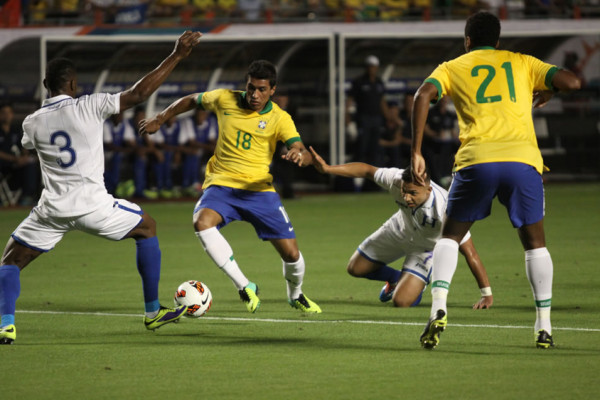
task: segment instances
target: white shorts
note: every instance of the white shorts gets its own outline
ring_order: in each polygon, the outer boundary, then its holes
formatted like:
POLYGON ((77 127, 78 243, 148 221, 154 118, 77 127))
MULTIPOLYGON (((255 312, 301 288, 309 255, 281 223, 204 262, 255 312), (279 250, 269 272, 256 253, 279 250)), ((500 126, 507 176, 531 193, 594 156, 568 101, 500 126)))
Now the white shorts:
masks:
POLYGON ((11 235, 16 242, 38 251, 47 252, 53 249, 66 233, 73 230, 78 230, 111 240, 121 240, 142 221, 143 212, 137 204, 121 199, 116 199, 111 207, 104 207, 85 215, 77 217, 52 217, 44 216, 36 207, 22 222, 11 235))
POLYGON ((391 221, 389 220, 361 243, 358 248, 359 253, 372 262, 385 265, 389 264, 405 256, 404 262, 402 267, 402 271, 413 275, 420 279, 426 284, 428 284, 433 264, 433 251, 429 251, 422 249, 418 249, 409 243, 397 232, 391 226, 391 221))

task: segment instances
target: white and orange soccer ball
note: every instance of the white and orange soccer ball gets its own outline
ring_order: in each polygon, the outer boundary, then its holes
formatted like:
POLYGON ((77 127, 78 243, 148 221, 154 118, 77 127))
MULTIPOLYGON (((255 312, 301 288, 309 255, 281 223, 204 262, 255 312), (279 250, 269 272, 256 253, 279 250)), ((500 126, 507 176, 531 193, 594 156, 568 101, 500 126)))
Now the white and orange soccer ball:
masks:
POLYGON ((184 305, 188 307, 185 316, 196 318, 203 316, 210 308, 212 304, 212 295, 210 289, 201 281, 190 280, 179 285, 174 297, 174 301, 175 305, 184 305))

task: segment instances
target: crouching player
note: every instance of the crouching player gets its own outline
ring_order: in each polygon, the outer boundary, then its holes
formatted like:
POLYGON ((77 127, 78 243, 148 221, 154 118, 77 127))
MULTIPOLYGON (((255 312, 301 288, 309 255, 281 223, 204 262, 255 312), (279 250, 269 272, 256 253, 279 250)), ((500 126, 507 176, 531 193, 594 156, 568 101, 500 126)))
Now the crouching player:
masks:
MULTIPOLYGON (((353 178, 368 178, 390 192, 400 209, 378 229, 363 241, 351 257, 347 267, 348 273, 353 276, 386 282, 380 293, 379 298, 383 303, 393 299, 393 304, 398 307, 417 306, 421 300, 422 293, 429 282, 433 261, 433 249, 440 236, 447 200, 447 191, 427 178, 425 185, 418 185, 413 182, 413 177, 410 169, 382 168, 359 162, 329 166, 311 146, 314 167, 321 173, 353 178), (404 257, 402 270, 393 269, 389 264, 404 257)), ((493 304, 493 298, 486 271, 473 244, 470 234, 467 234, 460 244, 460 249, 479 286, 481 296, 478 302, 473 305, 473 309, 487 309, 493 304)))

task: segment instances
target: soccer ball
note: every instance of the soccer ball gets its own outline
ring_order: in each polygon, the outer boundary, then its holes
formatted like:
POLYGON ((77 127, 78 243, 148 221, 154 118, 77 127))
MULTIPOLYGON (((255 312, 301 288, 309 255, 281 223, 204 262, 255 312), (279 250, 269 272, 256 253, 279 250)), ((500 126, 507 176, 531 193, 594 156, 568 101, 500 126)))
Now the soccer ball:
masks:
POLYGON ((212 295, 210 290, 203 282, 192 280, 183 283, 179 286, 175 294, 174 299, 175 305, 184 305, 188 307, 185 316, 197 318, 203 316, 210 308, 212 304, 212 295))

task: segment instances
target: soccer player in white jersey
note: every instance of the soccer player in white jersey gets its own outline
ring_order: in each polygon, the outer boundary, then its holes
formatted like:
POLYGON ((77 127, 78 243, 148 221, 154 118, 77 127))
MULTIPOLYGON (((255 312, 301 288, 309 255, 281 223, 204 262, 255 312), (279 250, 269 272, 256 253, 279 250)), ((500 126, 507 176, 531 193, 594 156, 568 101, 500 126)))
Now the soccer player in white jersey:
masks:
POLYGON ((170 309, 160 306, 158 299, 158 285, 160 277, 160 253, 155 221, 137 205, 108 194, 104 184, 103 122, 106 118, 143 102, 158 88, 181 60, 187 57, 200 39, 201 33, 185 31, 176 42, 174 50, 160 65, 137 82, 129 89, 117 94, 100 93, 74 98, 77 92, 77 77, 74 63, 64 58, 49 61, 44 84, 51 96, 44 101, 42 108, 27 117, 23 123, 23 144, 25 148, 36 150, 40 159, 44 188, 39 201, 30 214, 13 232, 4 250, 0 268, 0 344, 11 344, 16 338, 14 319, 17 299, 20 293, 20 272, 32 261, 42 254, 49 251, 71 230, 79 230, 111 240, 132 238, 136 241, 138 270, 142 279, 146 315, 144 321, 146 328, 152 330, 179 319, 186 310, 185 306, 170 309))
MULTIPOLYGON (((382 168, 359 162, 330 166, 310 147, 313 157, 313 164, 319 172, 345 177, 369 179, 390 192, 400 209, 378 229, 363 241, 351 257, 347 267, 348 273, 353 276, 386 282, 380 293, 379 298, 383 303, 393 299, 394 305, 398 307, 417 306, 421 299, 421 295, 429 281, 433 264, 432 251, 440 236, 447 200, 447 191, 427 178, 425 185, 415 185, 410 169, 382 168), (401 271, 392 268, 388 264, 405 257, 401 271)), ((481 295, 479 301, 473 305, 473 309, 485 309, 492 306, 493 298, 486 271, 473 244, 470 234, 466 234, 461 243, 460 249, 479 286, 481 295)))

